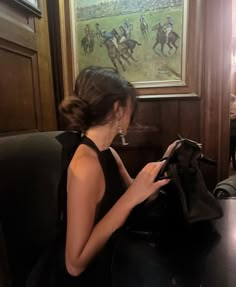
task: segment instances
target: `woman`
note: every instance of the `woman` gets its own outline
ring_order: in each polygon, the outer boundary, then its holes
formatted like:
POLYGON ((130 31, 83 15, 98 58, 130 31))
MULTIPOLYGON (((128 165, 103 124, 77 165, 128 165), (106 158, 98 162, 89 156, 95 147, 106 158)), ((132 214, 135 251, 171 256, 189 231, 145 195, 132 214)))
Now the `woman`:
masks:
POLYGON ((160 188, 168 183, 169 179, 154 181, 164 162, 155 162, 147 164, 140 172, 134 180, 129 175, 117 153, 110 146, 113 140, 118 134, 121 138, 124 145, 126 143, 124 137, 127 131, 135 107, 136 97, 136 91, 132 85, 111 68, 89 67, 81 72, 76 81, 74 95, 61 102, 60 111, 69 121, 74 130, 82 132, 81 142, 76 150, 70 163, 67 174, 67 209, 66 236, 64 265, 64 271, 57 272, 57 286, 107 286, 111 286, 110 272, 114 234, 123 226, 133 208, 148 198, 156 197, 160 188))

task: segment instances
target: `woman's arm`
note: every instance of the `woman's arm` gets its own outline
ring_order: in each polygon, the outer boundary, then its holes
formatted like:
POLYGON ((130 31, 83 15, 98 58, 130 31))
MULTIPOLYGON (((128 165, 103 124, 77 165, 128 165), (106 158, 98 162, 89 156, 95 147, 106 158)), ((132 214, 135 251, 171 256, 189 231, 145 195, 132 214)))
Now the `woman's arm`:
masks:
POLYGON ((120 157, 116 151, 112 148, 110 148, 115 159, 118 165, 119 170, 121 175, 124 180, 127 187, 128 187, 132 184, 133 180, 130 176, 125 167, 120 157))
POLYGON ((161 167, 162 163, 151 163, 145 166, 127 190, 104 217, 94 226, 94 222, 97 208, 99 202, 102 198, 105 188, 104 177, 98 161, 91 158, 79 161, 79 165, 75 165, 68 173, 68 190, 67 227, 66 250, 66 266, 69 273, 73 276, 77 276, 83 272, 94 257, 115 231, 123 225, 133 207, 142 202, 162 186, 168 183, 168 180, 162 180, 157 182, 153 182, 157 174, 161 167))

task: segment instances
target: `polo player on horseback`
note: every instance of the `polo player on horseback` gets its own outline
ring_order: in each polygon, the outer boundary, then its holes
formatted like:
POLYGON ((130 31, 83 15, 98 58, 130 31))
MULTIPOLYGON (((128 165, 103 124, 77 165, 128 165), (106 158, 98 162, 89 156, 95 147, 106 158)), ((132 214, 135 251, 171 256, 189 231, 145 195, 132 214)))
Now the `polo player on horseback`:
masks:
POLYGON ((89 24, 86 24, 85 29, 84 27, 84 32, 85 36, 83 37, 81 41, 81 45, 84 49, 85 54, 89 53, 87 52, 91 53, 93 52, 94 42, 94 36, 95 38, 94 32, 95 31, 91 30, 89 24))
POLYGON ((123 26, 121 26, 119 27, 120 33, 120 37, 119 35, 115 35, 120 38, 118 40, 120 44, 121 43, 125 42, 128 38, 127 34, 123 26))
POLYGON ((102 37, 106 40, 110 40, 115 46, 118 51, 118 45, 117 40, 113 33, 111 32, 110 32, 103 30, 102 35, 102 37))
POLYGON ((98 40, 101 38, 102 34, 101 28, 99 23, 96 23, 95 25, 96 31, 96 33, 95 31, 98 40))
POLYGON ((140 23, 145 23, 145 19, 144 15, 141 15, 139 21, 140 19, 140 23))
POLYGON ((162 45, 161 46, 161 53, 164 54, 164 45, 167 44, 167 45, 169 48, 168 54, 169 53, 170 55, 170 52, 173 48, 174 46, 175 50, 175 54, 178 48, 178 47, 176 43, 177 39, 179 39, 180 38, 178 34, 171 29, 168 34, 168 39, 167 36, 167 32, 168 31, 164 30, 164 25, 161 25, 160 21, 159 23, 152 27, 152 31, 156 31, 156 40, 154 46, 153 44, 153 49, 156 54, 158 54, 156 50, 155 49, 158 44, 162 45))
POLYGON ((173 21, 172 17, 168 15, 166 19, 166 21, 163 26, 164 31, 165 29, 166 35, 166 43, 168 43, 169 39, 169 35, 171 31, 172 33, 173 27, 173 21))
POLYGON ((90 41, 91 33, 90 27, 89 24, 86 24, 84 31, 85 36, 88 40, 89 41, 90 41))
POLYGON ((131 31, 133 30, 133 26, 132 23, 130 23, 129 19, 125 19, 123 26, 126 32, 127 38, 131 38, 131 31))
POLYGON ((141 15, 139 19, 140 25, 140 29, 142 33, 143 37, 144 36, 147 34, 148 30, 148 24, 146 23, 145 16, 143 15, 141 15))

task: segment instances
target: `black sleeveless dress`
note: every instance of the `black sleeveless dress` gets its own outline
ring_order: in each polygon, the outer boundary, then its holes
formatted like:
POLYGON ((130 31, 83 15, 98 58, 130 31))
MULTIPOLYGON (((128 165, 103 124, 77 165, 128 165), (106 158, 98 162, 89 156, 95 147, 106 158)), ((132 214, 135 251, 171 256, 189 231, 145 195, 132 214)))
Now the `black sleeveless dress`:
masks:
MULTIPOLYGON (((64 255, 65 251, 66 219, 66 200, 61 204, 62 214, 58 235, 55 241, 40 259, 33 270, 27 282, 27 287, 37 287, 42 286, 47 287, 71 287, 75 286, 79 287, 88 286, 111 286, 111 267, 113 244, 113 235, 111 238, 82 274, 76 278, 69 275, 65 266, 65 259, 64 255)), ((80 141, 80 144, 84 144, 90 147, 96 152, 104 174, 105 182, 105 191, 95 223, 99 221, 111 208, 114 204, 125 191, 126 190, 126 186, 120 173, 115 159, 110 149, 100 151, 94 143, 88 138, 84 136, 80 141)), ((64 156, 71 159, 75 150, 63 143, 64 152, 64 156)), ((63 195, 65 200, 66 194, 66 175, 61 186, 63 195)))
MULTIPOLYGON (((155 232, 144 233, 145 238, 133 232, 136 223, 139 225, 148 226, 148 221, 153 216, 147 216, 148 220, 142 221, 146 215, 142 212, 142 208, 138 208, 135 214, 135 207, 123 227, 113 234, 102 250, 96 256, 83 273, 77 277, 73 277, 68 274, 65 265, 66 203, 65 199, 59 208, 62 212, 58 226, 58 236, 41 257, 35 265, 25 287, 93 287, 97 286, 108 287, 172 287, 199 286, 201 277, 199 269, 203 264, 202 255, 202 250, 197 249, 196 245, 188 247, 187 257, 182 258, 183 254, 181 246, 185 249, 187 248, 181 236, 178 241, 175 233, 170 236, 160 236, 157 230, 158 237, 156 239, 155 232), (187 276, 182 274, 182 270, 187 270, 193 275, 187 276), (173 242, 177 243, 177 251, 175 250, 173 242), (135 215, 133 221, 132 218, 132 213, 135 215), (154 237, 150 237, 152 233, 154 237)), ((96 221, 99 221, 108 211, 125 191, 126 187, 124 181, 121 176, 116 162, 110 149, 100 151, 92 141, 88 138, 79 136, 76 145, 74 140, 71 146, 68 141, 62 142, 64 149, 63 153, 64 159, 64 167, 67 167, 75 151, 79 144, 84 144, 95 150, 96 152, 104 174, 106 187, 105 192, 96 221)), ((66 198, 66 171, 61 181, 60 190, 62 195, 66 198)), ((154 210, 160 210, 160 204, 154 207, 154 210)), ((160 202, 160 198, 158 198, 156 203, 160 202)), ((147 228, 153 230, 153 226, 147 228)), ((159 219, 155 216, 155 221, 159 219)), ((156 229, 159 230, 160 224, 156 229)))

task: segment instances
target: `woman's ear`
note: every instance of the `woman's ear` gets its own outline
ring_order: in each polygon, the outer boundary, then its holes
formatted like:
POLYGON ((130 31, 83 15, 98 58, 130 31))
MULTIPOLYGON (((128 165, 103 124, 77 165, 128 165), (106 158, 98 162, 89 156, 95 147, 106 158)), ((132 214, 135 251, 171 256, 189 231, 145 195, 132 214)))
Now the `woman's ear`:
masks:
POLYGON ((124 111, 123 112, 123 107, 121 107, 119 101, 116 101, 113 106, 113 111, 117 120, 120 120, 122 118, 124 111))

